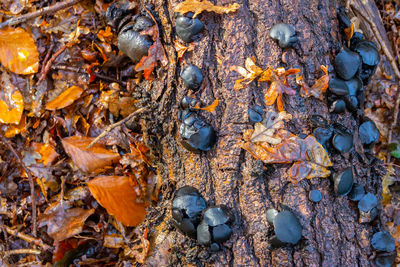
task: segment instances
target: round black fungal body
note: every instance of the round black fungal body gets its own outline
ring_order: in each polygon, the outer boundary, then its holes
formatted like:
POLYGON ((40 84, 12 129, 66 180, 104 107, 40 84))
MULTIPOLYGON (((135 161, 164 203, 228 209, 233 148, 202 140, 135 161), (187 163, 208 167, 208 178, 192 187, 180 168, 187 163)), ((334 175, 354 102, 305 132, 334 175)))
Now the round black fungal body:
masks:
POLYGON ((250 123, 257 123, 262 121, 263 119, 264 111, 262 107, 258 105, 254 105, 256 106, 250 107, 248 109, 248 114, 250 123))
POLYGON ((357 77, 356 77, 346 81, 345 81, 348 91, 348 95, 353 96, 357 96, 359 92, 363 90, 363 85, 361 80, 357 77))
POLYGON ((123 52, 126 55, 135 63, 139 62, 142 58, 148 54, 148 51, 153 42, 152 38, 148 35, 139 34, 141 31, 146 29, 154 24, 150 19, 144 16, 138 16, 134 22, 131 22, 122 27, 118 35, 117 41, 119 50, 123 52))
POLYGON ((314 202, 318 202, 322 200, 322 192, 321 194, 320 190, 315 189, 315 190, 310 191, 309 195, 309 199, 314 202))
POLYGON ((278 42, 279 46, 282 48, 293 47, 297 44, 298 40, 294 26, 290 25, 291 24, 279 23, 281 24, 277 24, 272 27, 269 34, 271 38, 278 42))
POLYGON ((275 218, 278 214, 279 212, 275 209, 271 209, 273 208, 269 209, 268 209, 266 213, 266 217, 267 221, 271 224, 273 224, 273 222, 275 218))
POLYGON ((346 48, 344 48, 335 58, 334 63, 334 67, 336 72, 339 76, 341 78, 345 80, 349 80, 355 76, 355 75, 358 71, 361 65, 361 59, 358 53, 353 52, 350 50, 346 48))
POLYGON ((353 145, 353 136, 349 133, 335 133, 335 134, 332 140, 332 145, 342 154, 344 154, 350 151, 353 145))
POLYGON ((364 195, 359 202, 358 205, 359 210, 363 212, 368 212, 374 208, 378 205, 378 201, 376 196, 375 195, 371 193, 368 193, 364 195))
POLYGON ((391 267, 394 263, 396 258, 396 254, 394 253, 389 253, 391 254, 385 253, 381 254, 383 255, 377 255, 376 259, 375 260, 375 264, 379 267, 391 267))
POLYGON ((350 40, 350 49, 354 51, 354 47, 360 42, 364 40, 365 40, 365 39, 364 35, 360 32, 355 31, 351 39, 350 40))
POLYGON ((313 134, 316 139, 320 144, 324 146, 325 150, 329 148, 329 144, 333 134, 333 127, 329 127, 329 126, 327 127, 319 127, 314 129, 313 134))
POLYGON ((352 189, 353 183, 354 181, 352 168, 348 168, 342 172, 334 174, 333 177, 334 182, 334 186, 336 194, 340 196, 344 196, 348 194, 352 189))
POLYGON ((184 15, 178 14, 176 16, 176 22, 175 29, 177 36, 185 42, 188 43, 193 42, 196 35, 199 33, 204 30, 204 24, 197 18, 193 18, 193 13, 190 12, 184 15))
MULTIPOLYGON (((180 107, 185 110, 191 111, 195 110, 196 105, 200 105, 201 103, 198 99, 186 96, 184 96, 181 101, 180 103, 180 107)), ((182 118, 179 119, 182 120, 182 118)))
POLYGON ((393 252, 395 249, 395 242, 394 238, 387 232, 385 231, 381 231, 379 232, 374 234, 371 240, 371 244, 374 249, 380 251, 389 252, 393 252))
POLYGON ((344 113, 346 109, 346 102, 344 100, 340 99, 334 101, 331 106, 330 108, 330 112, 337 113, 337 114, 344 113))
POLYGON ((180 75, 181 78, 188 89, 197 90, 200 88, 203 78, 202 72, 201 71, 197 66, 191 65, 187 65, 183 70, 180 75))
POLYGON ((351 21, 347 15, 343 6, 340 6, 338 10, 337 15, 339 23, 339 25, 342 30, 350 27, 351 25, 351 21))
POLYGON ((205 245, 210 245, 210 249, 213 251, 218 250, 220 246, 219 245, 229 239, 232 233, 231 225, 234 221, 234 217, 232 213, 229 208, 223 205, 218 205, 220 206, 210 207, 205 210, 203 214, 203 219, 197 228, 197 240, 200 244, 205 245))
POLYGON ((368 120, 360 125, 359 130, 359 138, 362 144, 365 145, 372 145, 378 142, 380 137, 380 133, 376 126, 374 122, 370 120, 368 120))
POLYGON ((376 46, 373 42, 364 40, 359 42, 354 46, 353 51, 357 52, 360 55, 362 63, 361 70, 359 76, 363 81, 366 85, 368 83, 369 79, 375 72, 378 64, 379 64, 380 58, 379 52, 376 46))
POLYGON ((365 190, 363 185, 356 183, 354 183, 352 189, 349 194, 348 196, 350 200, 355 201, 360 201, 365 194, 365 190))
POLYGON ((116 3, 118 2, 111 4, 107 9, 105 13, 105 18, 107 25, 111 26, 114 30, 117 30, 118 27, 120 22, 127 16, 129 15, 129 11, 124 7, 119 4, 121 3, 116 3))
POLYGON ((286 210, 279 213, 275 218, 273 222, 274 226, 275 235, 278 240, 283 243, 297 244, 302 237, 302 227, 299 221, 295 215, 291 212, 286 210))
POLYGON ((189 186, 185 186, 179 189, 178 189, 173 200, 172 207, 172 215, 175 226, 187 235, 193 238, 196 238, 196 229, 201 220, 201 214, 203 210, 207 208, 204 198, 200 194, 197 189, 189 186))
POLYGON ((329 81, 329 91, 334 94, 338 96, 344 96, 349 94, 349 90, 345 81, 339 78, 331 78, 329 81))

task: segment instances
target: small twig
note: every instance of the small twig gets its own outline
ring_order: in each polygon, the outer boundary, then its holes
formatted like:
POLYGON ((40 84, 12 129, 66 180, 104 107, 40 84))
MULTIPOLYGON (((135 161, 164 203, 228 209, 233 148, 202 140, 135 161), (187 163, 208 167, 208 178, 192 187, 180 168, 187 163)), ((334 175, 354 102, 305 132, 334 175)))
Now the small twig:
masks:
POLYGON ((34 181, 30 171, 25 165, 19 156, 10 143, 7 138, 5 138, 0 132, 0 138, 1 140, 10 150, 12 152, 19 163, 23 168, 27 174, 29 179, 32 207, 32 218, 33 228, 32 233, 34 237, 36 237, 37 229, 36 207, 36 200, 34 186, 34 181))
POLYGON ((19 238, 27 242, 41 247, 45 250, 48 250, 50 247, 41 240, 30 236, 12 229, 9 227, 4 225, 6 233, 19 238))
MULTIPOLYGON (((388 144, 392 143, 392 134, 394 126, 397 123, 400 103, 400 72, 395 59, 386 45, 380 34, 380 32, 375 24, 368 17, 364 12, 357 8, 357 6, 351 1, 349 1, 352 8, 369 24, 375 36, 380 44, 383 51, 390 64, 399 83, 397 89, 395 99, 395 103, 393 117, 393 123, 389 125, 388 136, 388 144)), ((391 158, 390 153, 388 153, 387 162, 389 162, 391 158)))
POLYGON ((8 235, 5 229, 5 225, 4 227, 3 222, 2 220, 0 227, 3 233, 5 242, 5 249, 8 250, 9 250, 8 237, 8 235))
POLYGON ((142 107, 144 108, 139 108, 139 109, 133 112, 128 116, 121 120, 109 126, 98 136, 87 146, 87 149, 91 148, 91 147, 103 137, 105 136, 111 131, 115 128, 130 120, 130 119, 146 110, 146 108, 142 107))
POLYGON ((48 61, 52 51, 55 46, 55 43, 51 43, 51 44, 44 59, 42 64, 42 68, 40 72, 41 73, 43 72, 46 65, 48 61))
POLYGON ((44 79, 45 79, 47 74, 49 71, 51 67, 51 66, 56 59, 60 54, 64 52, 67 47, 66 45, 63 45, 59 50, 54 53, 52 57, 51 57, 43 68, 42 67, 41 75, 37 83, 38 86, 44 79))
POLYGON ((41 251, 36 249, 17 249, 13 250, 7 251, 4 252, 4 256, 7 257, 11 255, 24 254, 34 254, 38 255, 41 254, 41 251))
POLYGON ((10 26, 19 24, 28 20, 44 15, 51 13, 54 13, 58 11, 69 7, 74 5, 78 3, 83 0, 66 0, 62 2, 59 2, 51 6, 43 8, 34 12, 28 13, 24 15, 13 18, 10 19, 4 22, 0 23, 0 28, 2 28, 6 26, 10 26))

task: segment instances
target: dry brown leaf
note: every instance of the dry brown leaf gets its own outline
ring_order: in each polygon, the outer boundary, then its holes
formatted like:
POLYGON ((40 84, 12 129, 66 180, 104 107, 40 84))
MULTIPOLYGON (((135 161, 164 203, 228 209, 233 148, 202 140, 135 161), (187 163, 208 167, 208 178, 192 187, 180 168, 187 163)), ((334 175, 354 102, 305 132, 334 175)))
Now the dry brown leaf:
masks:
POLYGON ((200 105, 200 103, 197 103, 195 107, 192 107, 195 109, 202 110, 210 112, 213 112, 215 109, 219 104, 219 100, 217 98, 211 105, 201 108, 200 105))
POLYGON ((301 95, 304 97, 308 97, 313 96, 321 100, 325 99, 324 98, 323 93, 325 93, 329 85, 329 78, 327 66, 325 66, 321 65, 321 70, 325 73, 322 77, 317 80, 311 88, 306 84, 302 76, 300 76, 296 77, 296 83, 302 87, 301 95))
POLYGON ((257 66, 252 58, 248 57, 250 58, 246 58, 245 63, 245 68, 244 68, 240 66, 231 66, 230 70, 238 72, 240 75, 244 77, 245 78, 236 80, 234 87, 235 90, 239 90, 244 88, 263 73, 263 69, 257 66))
POLYGON ((78 234, 82 232, 83 227, 84 223, 88 217, 94 213, 95 209, 86 210, 79 208, 71 208, 71 203, 61 200, 58 201, 58 202, 50 204, 49 206, 40 217, 38 222, 40 227, 47 225, 47 232, 54 240, 54 244, 78 234))
POLYGON ((392 163, 390 163, 387 168, 386 173, 382 179, 382 205, 384 205, 384 206, 390 203, 391 201, 391 195, 389 187, 391 185, 395 182, 395 171, 393 167, 392 163))
POLYGON ((44 166, 50 166, 59 155, 55 150, 55 149, 48 144, 44 144, 35 142, 34 141, 31 145, 35 152, 39 153, 41 155, 41 159, 37 160, 37 162, 42 162, 44 166))
POLYGON ((186 52, 193 51, 195 47, 195 44, 193 43, 191 43, 187 46, 184 45, 179 42, 180 41, 175 40, 174 43, 174 47, 177 53, 177 59, 180 60, 186 52))
POLYGON ((94 197, 107 211, 111 215, 115 216, 115 218, 126 226, 135 226, 142 222, 146 215, 146 206, 137 195, 136 191, 130 181, 129 177, 123 176, 101 176, 95 178, 88 182, 89 190, 94 197))
POLYGON ((185 14, 189 12, 193 12, 194 13, 193 18, 197 17, 196 16, 204 11, 210 12, 214 12, 220 14, 226 14, 236 12, 240 8, 239 4, 235 3, 231 4, 227 6, 216 6, 210 2, 206 0, 201 1, 199 0, 184 0, 186 1, 182 2, 175 7, 174 11, 183 14, 185 14))
MULTIPOLYGON (((291 114, 284 112, 284 111, 277 113, 273 111, 266 112, 266 118, 265 123, 256 123, 254 130, 249 140, 254 143, 257 142, 266 142, 270 144, 274 144, 275 145, 281 143, 282 139, 279 135, 275 135, 276 131, 281 130, 284 126, 284 121, 288 121, 292 118, 291 114)), ((284 134, 286 132, 281 132, 284 134)))
POLYGON ((13 124, 8 125, 6 128, 4 135, 6 138, 10 138, 16 136, 14 135, 20 134, 23 136, 25 136, 27 132, 26 118, 25 114, 21 119, 19 123, 17 125, 13 124))
POLYGON ((0 29, 0 60, 1 64, 11 71, 17 74, 25 74, 23 75, 33 74, 38 71, 39 63, 39 54, 34 40, 30 34, 21 28, 15 28, 8 27, 6 28, 0 29))
POLYGON ((103 246, 109 248, 121 248, 125 246, 125 244, 123 236, 119 234, 115 234, 108 234, 104 236, 104 241, 103 246))
POLYGON ((90 173, 98 173, 106 167, 118 162, 120 158, 119 154, 106 149, 105 146, 98 143, 94 144, 89 150, 87 147, 94 139, 89 137, 72 136, 67 138, 62 139, 62 143, 64 148, 66 152, 71 158, 75 165, 79 167, 82 171, 90 173))
POLYGON ((52 110, 61 109, 66 107, 70 105, 76 100, 80 97, 84 90, 81 88, 77 86, 71 86, 54 99, 46 104, 46 109, 48 110, 52 110))

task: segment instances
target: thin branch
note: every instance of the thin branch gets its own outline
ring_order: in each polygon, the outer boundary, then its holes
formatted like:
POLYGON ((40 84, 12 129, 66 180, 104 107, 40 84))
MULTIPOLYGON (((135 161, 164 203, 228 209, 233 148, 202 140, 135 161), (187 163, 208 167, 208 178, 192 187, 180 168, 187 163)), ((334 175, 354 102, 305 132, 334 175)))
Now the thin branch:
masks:
POLYGON ((55 43, 52 42, 43 61, 42 66, 41 72, 40 72, 41 74, 44 70, 45 66, 46 66, 52 51, 55 46, 55 43))
MULTIPOLYGON (((388 144, 392 143, 392 135, 393 129, 396 124, 398 120, 398 116, 400 104, 400 72, 396 60, 389 50, 380 34, 380 32, 375 24, 370 20, 366 14, 362 11, 351 1, 349 1, 352 8, 369 24, 375 36, 380 44, 383 51, 390 64, 399 83, 397 89, 395 97, 395 104, 393 114, 393 123, 389 127, 388 134, 387 139, 388 137, 388 144)), ((391 157, 389 152, 386 161, 389 162, 391 157)))
POLYGON ((72 6, 82 1, 83 0, 66 0, 62 2, 59 2, 51 6, 42 8, 42 9, 13 18, 10 19, 4 22, 0 23, 0 28, 2 28, 6 26, 11 26, 16 25, 31 19, 44 15, 51 13, 54 13, 58 11, 72 6))
POLYGON ((128 116, 121 120, 109 126, 98 136, 87 146, 87 149, 91 148, 91 147, 115 128, 130 120, 132 118, 141 113, 142 113, 148 109, 144 108, 139 108, 139 109, 133 112, 128 116))
POLYGON ((27 242, 41 247, 45 250, 47 250, 51 248, 41 240, 39 239, 37 239, 26 234, 19 232, 16 230, 14 230, 7 226, 4 226, 5 232, 11 235, 19 238, 27 242))
POLYGON ((37 226, 36 205, 36 200, 34 186, 34 181, 30 171, 25 165, 19 156, 10 143, 7 138, 5 138, 0 132, 0 138, 1 140, 9 149, 12 152, 19 163, 23 168, 27 174, 29 179, 32 207, 32 216, 33 228, 32 233, 35 238, 36 236, 37 230, 37 226))
POLYGON ((41 254, 41 251, 36 249, 14 249, 16 250, 5 251, 4 256, 7 257, 11 255, 24 254, 34 254, 38 255, 41 254))
POLYGON ((51 66, 56 59, 60 54, 64 52, 67 47, 68 46, 64 45, 62 47, 58 49, 48 61, 44 67, 42 68, 41 75, 37 83, 38 86, 46 77, 49 71, 51 67, 51 66))

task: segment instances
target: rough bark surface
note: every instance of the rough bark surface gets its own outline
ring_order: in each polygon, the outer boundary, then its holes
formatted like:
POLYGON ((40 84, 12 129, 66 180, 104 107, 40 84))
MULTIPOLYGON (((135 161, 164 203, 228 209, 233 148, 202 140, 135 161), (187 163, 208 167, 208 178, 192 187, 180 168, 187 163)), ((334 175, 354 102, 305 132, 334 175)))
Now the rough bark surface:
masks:
MULTIPOLYGON (((301 68, 307 82, 311 84, 322 75, 319 65, 328 65, 332 72, 332 60, 341 47, 336 11, 339 5, 336 1, 320 0, 316 1, 296 0, 235 0, 241 7, 237 13, 226 15, 203 13, 201 19, 206 27, 194 51, 186 54, 181 62, 177 62, 173 42, 176 38, 172 27, 175 23, 173 9, 179 1, 155 0, 154 4, 161 23, 161 34, 170 63, 167 69, 158 68, 155 81, 147 88, 152 102, 157 103, 155 108, 144 125, 148 143, 157 158, 157 170, 163 182, 161 199, 156 207, 151 208, 145 225, 149 226, 152 249, 145 265, 152 266, 186 266, 190 264, 198 266, 372 266, 370 240, 373 234, 385 220, 381 218, 370 224, 359 224, 357 205, 346 197, 336 197, 333 188, 333 182, 328 178, 318 178, 293 184, 288 182, 286 171, 290 165, 265 165, 237 146, 244 130, 249 128, 247 109, 251 104, 262 104, 268 85, 252 83, 245 89, 234 91, 233 86, 238 74, 229 70, 232 65, 243 66, 246 57, 254 57, 259 66, 268 67, 301 68), (211 253, 174 229, 170 223, 170 207, 174 189, 186 185, 197 187, 209 204, 226 204, 235 213, 234 234, 219 253, 211 253), (207 153, 195 154, 188 151, 179 144, 179 122, 177 118, 178 102, 188 93, 179 77, 182 67, 190 62, 202 69, 205 78, 201 88, 196 96, 207 104, 219 98, 220 104, 214 113, 202 112, 202 116, 213 125, 218 134, 217 144, 207 153), (297 245, 276 249, 269 249, 269 241, 274 229, 268 223, 265 215, 268 208, 282 209, 282 205, 294 212, 303 226, 303 239, 297 245), (269 29, 278 21, 293 24, 299 33, 299 45, 294 49, 282 50, 268 35, 269 29), (319 189, 323 195, 323 200, 317 204, 308 200, 308 192, 313 189, 319 189), (281 60, 284 53, 286 64, 281 60)), ((326 102, 314 98, 304 99, 298 95, 284 97, 284 108, 294 117, 287 127, 295 134, 312 134, 312 129, 308 121, 308 115, 319 114, 331 122, 340 122, 355 133, 356 146, 347 156, 331 153, 334 171, 340 171, 352 165, 355 171, 355 182, 365 185, 367 191, 381 196, 381 185, 378 164, 374 158, 357 148, 357 120, 348 112, 341 116, 329 114, 326 102)), ((215 4, 224 5, 232 1, 218 0, 215 4)))

